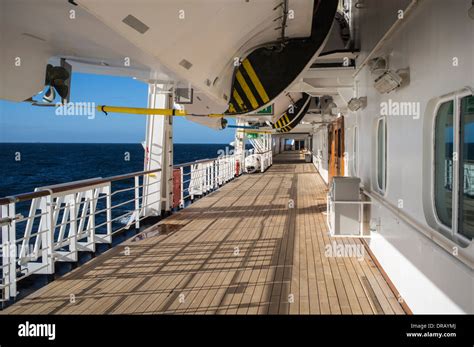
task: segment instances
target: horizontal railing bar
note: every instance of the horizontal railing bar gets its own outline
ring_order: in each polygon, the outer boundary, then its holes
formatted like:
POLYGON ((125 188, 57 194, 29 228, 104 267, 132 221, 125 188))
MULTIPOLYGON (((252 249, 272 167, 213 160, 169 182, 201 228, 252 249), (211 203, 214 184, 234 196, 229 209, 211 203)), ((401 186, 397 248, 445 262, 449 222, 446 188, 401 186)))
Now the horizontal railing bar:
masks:
POLYGON ((199 160, 191 162, 184 163, 172 166, 175 168, 178 168, 190 166, 197 164, 212 162, 218 159, 201 159, 203 160, 199 160))
POLYGON ((219 160, 228 159, 232 159, 232 157, 230 156, 226 156, 224 157, 220 157, 212 159, 204 159, 191 162, 184 163, 180 164, 174 165, 174 168, 178 168, 190 166, 197 164, 215 162, 219 160))
POLYGON ((97 178, 84 180, 46 187, 42 187, 39 191, 26 193, 0 198, 0 205, 30 200, 35 198, 47 196, 53 194, 94 186, 106 183, 110 183, 150 174, 160 172, 162 169, 157 169, 153 170, 143 171, 114 176, 106 178, 97 178))
MULTIPOLYGON (((144 190, 158 182, 146 181, 145 176, 153 173, 160 172, 161 169, 137 172, 105 178, 100 177, 39 188, 34 192, 5 197, 0 199, 0 205, 11 204, 44 197, 53 198, 47 212, 36 213, 27 217, 20 216, 16 222, 30 221, 54 213, 53 230, 46 229, 38 230, 13 241, 16 247, 22 246, 18 258, 8 259, 5 263, 1 262, 0 268, 8 277, 14 263, 18 263, 25 272, 19 277, 13 276, 15 283, 35 273, 41 273, 53 263, 57 261, 53 253, 63 249, 62 254, 67 256, 79 252, 79 250, 68 248, 75 242, 89 238, 94 235, 111 237, 132 227, 137 228, 140 222, 148 217, 146 209, 160 202, 161 198, 153 199, 157 201, 144 201, 156 193, 144 190), (114 189, 109 188, 112 182, 127 180, 135 177, 135 182, 126 187, 114 189), (129 194, 135 190, 135 197, 121 201, 114 205, 110 199, 119 194, 129 194), (74 230, 74 234, 70 234, 72 229, 65 236, 66 226, 86 221, 85 229, 79 231, 77 226, 74 230), (112 218, 111 212, 116 211, 134 202, 136 207, 112 218), (68 216, 66 221, 63 221, 67 209, 75 205, 77 216, 68 216), (45 233, 50 233, 52 243, 48 245, 43 244, 44 240, 39 242, 45 233), (85 196, 79 202, 77 193, 87 192, 95 192, 90 198, 85 196), (90 225, 91 219, 101 215, 107 211, 107 218, 97 223, 95 219, 90 225), (96 205, 97 201, 107 199, 108 206, 96 205), (34 268, 28 269, 27 263, 39 262, 34 268), (84 211, 85 203, 91 203, 90 211, 84 211), (75 197, 67 202, 64 197, 70 194, 75 197), (127 219, 120 225, 115 224, 122 219, 127 219), (140 184, 140 175, 142 179, 140 184)), ((211 192, 235 178, 235 156, 226 156, 213 159, 203 159, 192 162, 175 165, 174 168, 181 169, 181 188, 180 207, 186 206, 184 201, 189 201, 191 197, 198 196, 211 192)), ((12 284, 0 285, 2 291, 12 284)))

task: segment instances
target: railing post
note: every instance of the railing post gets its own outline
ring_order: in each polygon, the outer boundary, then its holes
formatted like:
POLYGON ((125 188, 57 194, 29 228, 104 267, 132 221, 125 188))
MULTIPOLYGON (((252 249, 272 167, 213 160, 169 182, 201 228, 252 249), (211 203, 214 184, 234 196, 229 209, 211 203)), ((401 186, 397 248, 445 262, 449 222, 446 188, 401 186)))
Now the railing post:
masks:
POLYGON ((212 187, 211 185, 212 179, 212 167, 211 163, 207 163, 207 174, 208 172, 207 179, 207 191, 211 191, 212 187))
POLYGON ((92 189, 91 194, 90 208, 90 212, 89 223, 90 227, 88 227, 88 237, 87 239, 89 244, 88 246, 92 250, 90 251, 95 252, 95 246, 96 242, 95 233, 95 225, 96 225, 95 221, 96 207, 98 200, 100 193, 99 195, 100 190, 98 189, 92 189))
POLYGON ((231 180, 234 179, 235 175, 236 162, 235 161, 235 157, 234 154, 231 158, 230 177, 231 180))
POLYGON ((4 286, 5 299, 9 299, 12 297, 16 297, 17 293, 16 278, 16 231, 15 208, 15 203, 10 203, 10 204, 2 206, 2 217, 10 219, 10 223, 2 226, 2 271, 3 275, 2 282, 4 286))
POLYGON ((45 266, 46 270, 45 269, 46 274, 54 274, 54 260, 53 256, 54 248, 54 232, 53 228, 54 224, 54 200, 51 194, 46 197, 46 218, 45 222, 46 226, 45 230, 41 230, 42 232, 42 262, 45 266))
POLYGON ((72 258, 76 261, 78 260, 77 237, 77 214, 78 214, 76 202, 76 194, 71 194, 67 203, 69 206, 70 223, 68 236, 69 240, 69 250, 72 254, 72 258))
POLYGON ((140 183, 139 181, 139 177, 138 175, 134 177, 134 182, 135 206, 135 211, 134 216, 135 214, 135 228, 138 229, 140 228, 140 198, 139 187, 140 183))
POLYGON ((180 185, 180 207, 183 208, 184 208, 184 171, 183 167, 180 167, 180 174, 181 178, 180 185))
MULTIPOLYGON (((107 222, 106 226, 107 230, 106 241, 111 244, 112 242, 112 210, 111 212, 112 206, 112 194, 110 181, 109 183, 106 190, 106 222, 107 222)), ((144 189, 143 192, 145 191, 144 189)))
POLYGON ((198 164, 200 188, 201 195, 203 195, 204 191, 204 177, 205 173, 203 171, 205 170, 205 166, 202 164, 198 164))
POLYGON ((228 178, 229 174, 228 175, 229 163, 228 156, 226 156, 225 159, 224 163, 225 171, 224 179, 224 183, 227 183, 228 182, 228 178))
POLYGON ((210 176, 210 186, 211 190, 214 190, 214 177, 215 173, 214 162, 210 162, 211 175, 210 176))
POLYGON ((209 163, 206 163, 205 166, 205 188, 206 194, 210 189, 210 167, 209 163))
MULTIPOLYGON (((10 296, 9 278, 10 260, 9 233, 9 229, 10 225, 6 223, 1 226, 2 232, 2 283, 1 281, 2 287, 2 299, 9 300, 10 296)), ((9 218, 8 205, 1 205, 1 218, 9 218)))
POLYGON ((190 165, 189 178, 188 192, 190 195, 191 200, 194 200, 194 187, 192 186, 196 183, 195 182, 193 179, 193 165, 190 165), (193 193, 191 193, 192 191, 193 193))

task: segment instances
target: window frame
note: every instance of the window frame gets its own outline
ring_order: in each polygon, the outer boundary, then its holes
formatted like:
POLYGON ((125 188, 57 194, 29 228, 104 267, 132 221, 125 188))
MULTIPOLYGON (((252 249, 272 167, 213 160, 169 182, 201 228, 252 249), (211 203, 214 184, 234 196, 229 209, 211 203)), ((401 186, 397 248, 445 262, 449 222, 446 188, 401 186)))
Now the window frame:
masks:
POLYGON ((377 191, 383 196, 385 196, 387 192, 388 180, 388 128, 387 121, 386 117, 381 117, 377 119, 376 126, 376 146, 375 169, 375 178, 377 191), (384 138, 384 157, 383 170, 384 170, 382 178, 384 179, 382 183, 383 187, 380 186, 379 181, 379 150, 380 152, 379 143, 379 131, 381 122, 383 122, 384 138))
POLYGON ((432 212, 436 223, 441 230, 450 235, 455 239, 459 239, 467 243, 474 241, 459 232, 459 212, 460 187, 459 183, 460 173, 460 161, 462 160, 459 156, 461 152, 461 136, 460 132, 461 118, 461 100, 466 97, 474 96, 473 92, 466 90, 462 92, 440 97, 434 109, 434 115, 432 123, 431 140, 432 155, 431 166, 431 200, 432 212), (440 219, 436 208, 435 197, 435 169, 436 147, 436 123, 440 107, 445 103, 453 101, 453 131, 454 135, 453 144, 453 156, 457 158, 453 161, 453 177, 452 222, 452 227, 446 226, 440 219))

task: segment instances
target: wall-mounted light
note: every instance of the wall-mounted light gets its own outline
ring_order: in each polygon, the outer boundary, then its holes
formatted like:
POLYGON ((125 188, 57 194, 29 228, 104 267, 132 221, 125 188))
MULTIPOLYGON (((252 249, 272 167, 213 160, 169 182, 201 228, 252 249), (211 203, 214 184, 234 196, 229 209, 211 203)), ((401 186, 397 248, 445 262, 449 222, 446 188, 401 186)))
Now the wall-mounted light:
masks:
POLYGON ((379 75, 385 72, 389 69, 389 60, 387 56, 380 56, 382 57, 377 57, 372 59, 368 62, 368 66, 370 70, 371 73, 375 75, 379 75))
POLYGON ((351 111, 355 112, 366 107, 367 105, 367 97, 361 97, 359 98, 352 98, 348 103, 348 107, 351 111))
POLYGON ((401 70, 396 71, 388 70, 375 80, 374 86, 377 91, 382 94, 389 93, 407 84, 409 79, 409 69, 401 70))

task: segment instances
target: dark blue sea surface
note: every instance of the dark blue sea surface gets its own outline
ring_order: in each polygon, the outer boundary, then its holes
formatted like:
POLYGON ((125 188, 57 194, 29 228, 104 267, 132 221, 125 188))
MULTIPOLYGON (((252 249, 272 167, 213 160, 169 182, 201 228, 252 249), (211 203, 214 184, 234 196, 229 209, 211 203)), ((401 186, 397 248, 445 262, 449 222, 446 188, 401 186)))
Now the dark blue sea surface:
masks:
MULTIPOLYGON (((98 177, 107 177, 144 170, 144 150, 141 144, 63 144, 23 143, 19 144, 11 143, 0 143, 0 197, 33 191, 36 188, 56 184, 98 177)), ((219 154, 218 150, 230 150, 228 145, 222 144, 174 144, 174 163, 179 164, 207 158, 216 158, 219 154)))
MULTIPOLYGON (((141 144, 62 144, 0 143, 0 197, 10 196, 34 191, 35 188, 92 178, 100 177, 104 178, 144 170, 144 150, 141 144)), ((113 232, 123 230, 121 234, 114 235, 113 246, 134 235, 137 231, 134 227, 132 216, 134 209, 134 182, 133 178, 112 183, 112 191, 117 193, 112 196, 111 226, 113 232)), ((174 144, 174 163, 179 164, 207 158, 216 158, 221 154, 219 150, 227 151, 232 150, 228 145, 210 144, 174 144)), ((103 235, 106 231, 106 202, 104 198, 98 198, 95 217, 95 232, 103 235)), ((21 295, 25 295, 36 288, 40 287, 46 283, 44 279, 34 279, 30 281, 26 280, 21 283, 21 295)), ((16 215, 29 216, 31 201, 29 200, 15 204, 16 215)), ((25 236, 26 220, 20 218, 16 225, 16 235, 18 240, 25 236)), ((64 274, 74 267, 69 263, 56 263, 56 274, 64 274)), ((88 260, 93 256, 88 252, 80 252, 79 257, 80 265, 88 260)), ((34 232, 38 230, 40 211, 36 211, 37 217, 34 218, 34 232)), ((107 245, 97 245, 96 254, 99 254, 107 249, 107 245)), ((64 210, 58 208, 58 224, 62 221, 64 210)), ((57 223, 54 233, 54 239, 58 240, 60 229, 57 223)), ((36 237, 28 238, 30 247, 34 244, 36 237)), ((83 209, 79 208, 78 215, 82 214, 83 209)), ((3 242, 1 232, 0 242, 3 242)), ((0 268, 0 279, 2 274, 0 268)))
MULTIPOLYGON (((1 143, 0 148, 0 197, 16 195, 23 193, 32 192, 37 188, 86 179, 101 177, 105 178, 122 174, 143 171, 144 161, 144 150, 141 144, 23 144, 1 143)), ((128 224, 134 209, 134 182, 133 178, 112 183, 112 192, 118 191, 112 198, 112 226, 114 231, 128 224)), ((197 160, 218 157, 222 151, 232 150, 228 145, 210 144, 174 144, 174 163, 178 164, 190 162, 197 160)), ((16 213, 28 217, 31 200, 16 203, 16 213)), ((96 215, 96 221, 97 231, 105 231, 105 225, 100 226, 106 219, 105 212, 96 215)), ((97 200, 97 211, 106 209, 105 198, 97 200)), ((17 236, 22 237, 24 226, 24 222, 17 227, 17 236)))

